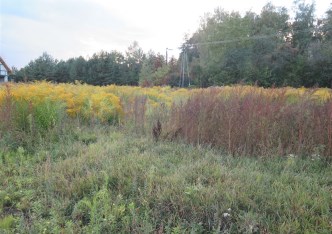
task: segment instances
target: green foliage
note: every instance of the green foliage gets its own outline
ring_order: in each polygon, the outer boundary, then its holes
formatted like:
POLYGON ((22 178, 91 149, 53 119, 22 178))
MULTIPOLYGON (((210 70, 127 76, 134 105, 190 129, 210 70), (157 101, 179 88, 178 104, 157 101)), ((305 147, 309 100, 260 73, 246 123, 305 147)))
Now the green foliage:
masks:
POLYGON ((35 60, 30 62, 22 71, 24 78, 27 77, 28 79, 37 80, 42 80, 46 79, 48 80, 52 80, 54 79, 54 75, 55 69, 57 62, 52 56, 45 52, 42 55, 35 60))
POLYGON ((140 70, 139 79, 139 85, 144 87, 149 86, 153 86, 154 79, 153 75, 154 71, 153 66, 148 59, 145 59, 143 62, 141 72, 140 70))
POLYGON ((294 32, 292 36, 292 45, 293 47, 298 49, 300 54, 304 54, 310 52, 309 47, 310 43, 314 38, 313 39, 314 31, 314 13, 315 11, 314 4, 306 4, 304 0, 294 0, 294 4, 296 8, 295 14, 296 12, 295 20, 292 24, 292 29, 293 27, 294 32))
POLYGON ((11 215, 5 217, 1 219, 0 220, 0 230, 9 230, 15 227, 15 225, 16 219, 11 215))
POLYGON ((71 58, 66 61, 57 61, 50 55, 45 52, 42 56, 32 61, 26 66, 19 70, 15 69, 15 73, 14 77, 15 81, 22 81, 45 80, 59 82, 70 82, 81 81, 88 84, 97 85, 107 85, 111 84, 124 85, 139 85, 147 86, 172 84, 171 80, 171 76, 178 81, 178 68, 177 61, 174 57, 170 58, 170 65, 166 67, 166 63, 164 55, 155 53, 151 51, 146 55, 136 41, 128 47, 124 54, 114 50, 109 52, 103 50, 93 54, 88 60, 81 56, 75 58, 71 58))
POLYGON ((137 42, 134 42, 128 49, 125 54, 115 51, 108 52, 104 51, 101 51, 92 55, 88 60, 80 56, 76 58, 71 58, 66 61, 58 61, 52 58, 49 54, 45 53, 38 58, 32 61, 25 67, 18 71, 15 71, 15 80, 20 81, 29 80, 27 81, 38 80, 45 80, 60 82, 69 82, 82 81, 88 84, 99 85, 117 84, 118 85, 138 85, 139 75, 142 69, 143 60, 145 55, 137 42))
POLYGON ((47 130, 55 126, 60 123, 63 119, 65 115, 64 105, 62 103, 56 102, 49 100, 46 99, 34 107, 33 116, 37 128, 43 130, 47 130))
POLYGON ((81 199, 75 206, 72 214, 72 218, 74 222, 77 222, 82 225, 86 225, 90 223, 91 219, 91 206, 92 208, 91 202, 87 199, 81 199))
POLYGON ((46 99, 41 101, 37 105, 33 105, 33 104, 27 101, 14 101, 15 110, 15 116, 14 123, 18 130, 22 130, 28 132, 32 132, 35 130, 39 131, 43 131, 48 130, 58 124, 64 117, 64 104, 46 99))
POLYGON ((9 231, 15 231, 37 233, 131 233, 158 232, 181 233, 185 232, 202 233, 216 233, 220 232, 241 233, 265 232, 274 233, 326 233, 330 232, 331 211, 331 196, 330 191, 331 165, 319 158, 312 159, 302 159, 296 156, 269 158, 237 158, 226 156, 217 150, 169 142, 155 142, 151 139, 140 136, 125 133, 113 127, 107 129, 99 126, 74 128, 78 135, 97 135, 98 142, 87 145, 76 137, 68 138, 58 144, 44 145, 31 156, 23 149, 3 154, 0 166, 0 177, 4 179, 0 184, 0 196, 2 207, 2 220, 9 231))
MULTIPOLYGON (((166 85, 172 83, 171 79, 171 75, 175 73, 177 69, 177 66, 174 66, 175 61, 171 60, 169 64, 166 64, 166 61, 165 61, 163 56, 159 54, 155 55, 154 53, 150 52, 143 61, 142 68, 140 71, 139 76, 139 85, 145 87, 157 86, 166 85)), ((178 78, 177 76, 176 79, 178 78)))
POLYGON ((29 151, 33 150, 36 144, 40 143, 41 138, 44 140, 48 138, 54 140, 59 137, 59 133, 61 132, 60 126, 65 118, 65 106, 61 103, 46 99, 41 101, 36 105, 26 101, 13 101, 12 112, 13 116, 11 122, 5 123, 13 128, 8 131, 4 132, 8 137, 7 144, 13 148, 20 146, 26 147, 29 151))
POLYGON ((225 85, 237 83, 255 84, 266 87, 277 86, 311 87, 316 86, 331 87, 331 78, 328 74, 332 68, 331 63, 330 33, 331 11, 327 11, 326 19, 314 19, 315 9, 313 4, 307 4, 303 1, 294 1, 295 20, 290 22, 290 15, 285 8, 274 7, 270 2, 264 6, 259 15, 249 11, 243 16, 236 12, 230 12, 217 8, 214 13, 203 18, 200 28, 183 44, 183 49, 191 57, 190 61, 193 83, 202 87, 213 85, 225 85))

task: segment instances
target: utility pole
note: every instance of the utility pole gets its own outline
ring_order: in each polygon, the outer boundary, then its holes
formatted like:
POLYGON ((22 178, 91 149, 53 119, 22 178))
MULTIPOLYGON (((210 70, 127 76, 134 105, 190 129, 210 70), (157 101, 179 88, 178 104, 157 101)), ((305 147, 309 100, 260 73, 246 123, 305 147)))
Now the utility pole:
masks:
POLYGON ((181 68, 181 72, 179 84, 179 87, 184 87, 185 85, 185 81, 186 75, 188 78, 188 86, 190 86, 190 80, 189 67, 187 51, 185 49, 182 54, 181 68))
POLYGON ((173 49, 166 48, 166 66, 168 63, 168 50, 172 50, 173 49))

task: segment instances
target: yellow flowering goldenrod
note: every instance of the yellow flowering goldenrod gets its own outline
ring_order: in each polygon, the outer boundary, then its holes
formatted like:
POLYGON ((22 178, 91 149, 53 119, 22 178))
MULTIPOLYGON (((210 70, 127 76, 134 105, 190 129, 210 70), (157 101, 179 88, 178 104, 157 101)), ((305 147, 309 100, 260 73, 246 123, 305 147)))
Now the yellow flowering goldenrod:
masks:
POLYGON ((313 93, 312 97, 315 99, 322 101, 326 101, 331 98, 331 90, 326 88, 320 88, 322 89, 318 89, 313 93))
MULTIPOLYGON (((71 117, 81 117, 85 119, 94 119, 103 122, 107 122, 121 119, 124 114, 124 105, 133 105, 137 97, 146 97, 146 107, 149 112, 156 110, 162 105, 168 107, 174 103, 178 103, 186 100, 195 93, 201 92, 202 89, 179 89, 167 87, 155 87, 149 88, 111 85, 102 87, 98 87, 79 83, 71 84, 55 84, 43 81, 42 82, 24 83, 0 85, 0 104, 3 103, 9 88, 11 98, 17 102, 26 102, 33 106, 41 105, 47 101, 64 104, 66 113, 71 117)), ((223 87, 216 87, 210 88, 211 92, 215 93, 218 97, 227 99, 231 95, 236 94, 240 97, 244 97, 247 95, 259 95, 263 97, 275 99, 284 96, 290 102, 295 102, 304 96, 310 96, 313 100, 324 101, 331 99, 331 89, 315 89, 317 90, 302 88, 297 89, 288 87, 284 88, 268 89, 260 87, 246 86, 225 86, 223 87)))

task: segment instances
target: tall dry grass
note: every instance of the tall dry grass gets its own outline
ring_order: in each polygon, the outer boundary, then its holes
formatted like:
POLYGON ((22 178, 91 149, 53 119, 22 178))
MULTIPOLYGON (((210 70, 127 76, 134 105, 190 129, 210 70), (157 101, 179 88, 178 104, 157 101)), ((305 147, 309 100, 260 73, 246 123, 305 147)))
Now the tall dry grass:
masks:
POLYGON ((251 87, 240 87, 233 87, 231 91, 227 88, 210 88, 196 93, 185 102, 171 107, 171 115, 168 125, 168 137, 172 138, 179 137, 192 144, 206 144, 218 147, 229 154, 236 155, 262 155, 266 156, 279 155, 303 155, 331 157, 332 151, 332 99, 317 99, 313 94, 316 90, 309 90, 297 96, 291 96, 288 89, 272 89, 268 90, 251 87))

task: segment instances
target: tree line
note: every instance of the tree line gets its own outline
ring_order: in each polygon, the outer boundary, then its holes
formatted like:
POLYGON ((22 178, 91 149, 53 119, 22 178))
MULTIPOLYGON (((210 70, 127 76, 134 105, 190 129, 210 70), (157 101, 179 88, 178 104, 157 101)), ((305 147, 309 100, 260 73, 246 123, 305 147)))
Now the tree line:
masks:
POLYGON ((291 15, 286 8, 276 7, 268 2, 258 14, 248 11, 244 16, 237 12, 227 12, 220 8, 216 9, 214 13, 206 16, 202 21, 200 27, 185 43, 183 49, 189 57, 191 74, 193 80, 201 86, 224 85, 237 83, 254 84, 267 87, 276 86, 292 86, 297 87, 301 86, 310 87, 314 86, 331 87, 332 83, 332 4, 326 12, 325 17, 320 19, 315 18, 315 4, 306 4, 303 0, 298 0, 294 3, 294 11, 291 15))
POLYGON ((294 11, 290 13, 285 7, 277 7, 269 2, 264 6, 259 14, 249 11, 242 15, 238 12, 229 12, 219 8, 203 17, 200 25, 196 32, 186 38, 181 47, 181 52, 178 59, 172 58, 167 62, 164 55, 150 51, 145 54, 136 41, 130 46, 125 53, 114 51, 109 52, 103 51, 94 54, 89 58, 78 57, 59 61, 46 53, 31 62, 23 68, 15 71, 15 81, 47 79, 46 80, 57 82, 73 82, 77 80, 86 83, 96 85, 106 85, 110 84, 151 86, 156 85, 186 86, 190 84, 197 87, 205 87, 215 85, 226 85, 238 83, 249 84, 254 84, 267 87, 276 86, 313 87, 311 86, 332 87, 332 4, 326 11, 324 18, 319 19, 315 17, 315 4, 307 4, 302 0, 295 0, 294 5, 294 11))
POLYGON ((145 85, 145 86, 170 84, 170 78, 172 74, 177 72, 176 66, 177 62, 175 58, 171 58, 167 66, 165 58, 162 54, 157 54, 151 51, 145 54, 136 41, 128 47, 124 54, 115 50, 110 52, 102 51, 94 54, 89 58, 85 58, 81 56, 76 58, 71 58, 66 61, 58 61, 46 52, 23 68, 19 70, 16 69, 14 77, 15 81, 23 81, 44 80, 56 82, 71 82, 80 81, 88 84, 97 85, 107 85, 111 84, 124 85, 145 85))

